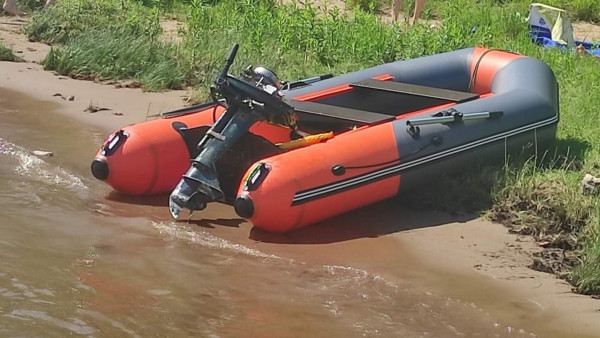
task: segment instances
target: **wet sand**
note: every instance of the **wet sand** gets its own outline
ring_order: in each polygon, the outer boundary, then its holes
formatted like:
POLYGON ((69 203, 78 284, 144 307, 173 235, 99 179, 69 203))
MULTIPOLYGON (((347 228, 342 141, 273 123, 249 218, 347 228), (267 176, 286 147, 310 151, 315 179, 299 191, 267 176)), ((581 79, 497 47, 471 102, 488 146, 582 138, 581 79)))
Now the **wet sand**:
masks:
MULTIPOLYGON (((350 266, 374 272, 391 281, 415 281, 425 290, 473 304, 506 323, 542 337, 587 336, 600 336, 600 301, 584 296, 573 294, 569 285, 551 275, 530 270, 531 253, 539 249, 530 238, 511 235, 503 226, 483 220, 474 215, 457 219, 442 213, 413 211, 403 208, 395 198, 350 213, 300 231, 284 234, 271 234, 260 231, 239 219, 228 206, 214 205, 192 220, 191 225, 198 229, 208 229, 213 234, 264 252, 311 262, 326 262, 331 265, 350 266)), ((107 135, 121 126, 146 120, 146 116, 182 107, 187 92, 145 93, 138 89, 117 89, 113 86, 61 77, 45 71, 38 64, 1 62, 0 67, 0 92, 3 102, 25 98, 10 92, 21 93, 38 101, 46 101, 53 109, 83 124, 96 127, 107 135), (108 109, 91 113, 85 111, 90 105, 108 109)), ((155 217, 168 219, 168 209, 161 206, 161 196, 150 207, 155 217)), ((127 201, 124 197, 108 193, 106 198, 127 201)), ((26 106, 29 102, 19 102, 18 106, 26 106)), ((133 205, 141 201, 130 198, 133 205)))

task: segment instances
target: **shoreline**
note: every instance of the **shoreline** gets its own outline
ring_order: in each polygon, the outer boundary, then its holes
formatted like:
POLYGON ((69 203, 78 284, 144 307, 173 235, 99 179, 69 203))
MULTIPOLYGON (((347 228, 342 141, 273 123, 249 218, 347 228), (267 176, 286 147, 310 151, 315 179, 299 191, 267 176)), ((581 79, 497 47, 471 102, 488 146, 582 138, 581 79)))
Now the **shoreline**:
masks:
MULTIPOLYGON (((532 251, 539 250, 531 238, 509 234, 507 227, 473 216, 457 220, 441 213, 423 213, 407 210, 395 210, 390 213, 394 218, 373 220, 381 228, 392 226, 394 231, 334 240, 319 247, 320 253, 325 253, 330 260, 343 264, 349 261, 366 270, 375 271, 392 279, 401 277, 427 282, 423 287, 476 304, 500 319, 519 327, 527 327, 551 318, 553 322, 531 329, 542 337, 553 336, 558 332, 596 337, 600 331, 600 322, 597 318, 600 310, 600 302, 588 296, 574 294, 567 283, 549 274, 529 269, 532 251), (418 263, 398 263, 399 258, 389 256, 407 252, 408 258, 416 258, 418 263), (407 265, 415 269, 410 271, 403 270, 407 265), (376 248, 374 253, 363 250, 376 248), (411 225, 403 229, 402 224, 411 225), (467 281, 474 284, 464 285, 467 281)), ((36 100, 54 102, 58 105, 57 111, 84 124, 93 126, 109 133, 125 125, 145 121, 146 116, 181 108, 189 93, 185 91, 173 91, 161 93, 144 93, 140 89, 124 88, 59 76, 44 70, 40 64, 0 62, 0 87, 24 94, 36 100), (92 113, 85 110, 91 106, 107 109, 92 113)), ((335 231, 341 227, 316 225, 304 231, 270 241, 261 238, 255 239, 242 228, 214 230, 235 237, 246 244, 268 252, 289 250, 291 254, 310 259, 307 248, 315 244, 310 242, 310 237, 318 235, 322 231, 335 231)), ((371 207, 364 213, 358 211, 340 218, 338 224, 357 216, 364 223, 373 221, 363 214, 370 215, 377 214, 378 208, 388 207, 394 202, 384 202, 371 207)), ((27 50, 27 45, 21 45, 20 50, 27 50)))
POLYGON ((391 199, 342 215, 323 223, 293 233, 280 235, 272 234, 274 238, 265 240, 259 236, 253 236, 254 240, 264 240, 255 247, 264 252, 270 252, 283 243, 289 245, 284 250, 311 262, 312 254, 306 252, 306 247, 321 244, 319 254, 333 260, 332 264, 345 265, 350 261, 353 267, 379 274, 386 280, 403 282, 410 281, 417 283, 424 292, 431 292, 472 304, 491 314, 499 321, 510 324, 513 328, 533 332, 539 337, 597 337, 600 327, 599 315, 600 301, 588 296, 573 293, 570 284, 550 274, 530 269, 533 252, 544 250, 536 245, 532 237, 510 234, 504 225, 494 223, 473 215, 457 218, 442 212, 426 212, 411 210, 395 204, 395 200, 391 199), (342 234, 332 234, 337 231, 342 234))
MULTIPOLYGON (((316 225, 295 233, 283 235, 253 235, 253 230, 243 231, 247 227, 215 229, 216 236, 222 233, 264 252, 286 253, 311 260, 310 246, 319 245, 320 254, 324 254, 334 264, 346 265, 350 261, 353 266, 380 274, 387 279, 418 279, 422 287, 475 304, 502 320, 545 337, 552 336, 559 330, 570 335, 592 336, 600 330, 600 323, 597 319, 600 308, 600 302, 590 297, 573 293, 569 284, 550 274, 530 270, 532 252, 539 250, 532 238, 510 234, 505 226, 487 221, 475 216, 457 219, 442 213, 426 213, 402 209, 388 212, 395 200, 388 200, 341 217, 330 224, 316 225), (349 230, 344 227, 347 237, 332 233, 342 229, 340 224, 355 219, 359 219, 349 230), (385 257, 405 253, 419 262, 398 262, 398 258, 390 259, 385 257), (381 208, 386 208, 391 219, 371 217, 378 214, 381 208), (540 325, 540 318, 552 318, 552 323, 540 325), (368 223, 370 228, 361 232, 359 227, 368 223), (372 226, 380 233, 372 233, 372 226), (347 233, 357 229, 355 235, 347 233), (312 242, 324 234, 317 243, 312 242), (364 250, 377 248, 376 252, 364 250)), ((54 102, 59 107, 53 109, 83 124, 99 128, 107 134, 127 124, 144 121, 148 114, 155 114, 183 106, 184 91, 161 93, 144 93, 139 89, 119 88, 92 82, 60 77, 44 70, 38 64, 1 62, 0 87, 22 93, 36 100, 54 102), (84 112, 90 102, 111 109, 94 113, 84 112), (64 99, 54 93, 76 96, 72 102, 64 99), (113 112, 124 112, 114 116, 113 112)))

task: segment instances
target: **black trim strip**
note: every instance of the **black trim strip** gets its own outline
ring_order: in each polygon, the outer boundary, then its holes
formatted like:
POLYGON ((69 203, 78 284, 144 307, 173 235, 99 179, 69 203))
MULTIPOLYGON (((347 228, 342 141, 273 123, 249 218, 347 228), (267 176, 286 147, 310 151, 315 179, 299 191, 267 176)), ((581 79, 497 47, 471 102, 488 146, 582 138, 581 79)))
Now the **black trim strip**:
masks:
POLYGON ((328 117, 364 124, 368 124, 392 120, 396 118, 396 116, 383 114, 367 111, 348 108, 307 101, 292 100, 291 104, 296 112, 311 114, 328 117))
POLYGON ((304 203, 357 187, 395 175, 408 169, 447 157, 506 138, 547 126, 558 122, 558 114, 554 117, 512 130, 487 137, 474 142, 469 143, 437 153, 432 154, 415 160, 390 166, 354 177, 333 183, 298 192, 294 195, 292 206, 304 203))

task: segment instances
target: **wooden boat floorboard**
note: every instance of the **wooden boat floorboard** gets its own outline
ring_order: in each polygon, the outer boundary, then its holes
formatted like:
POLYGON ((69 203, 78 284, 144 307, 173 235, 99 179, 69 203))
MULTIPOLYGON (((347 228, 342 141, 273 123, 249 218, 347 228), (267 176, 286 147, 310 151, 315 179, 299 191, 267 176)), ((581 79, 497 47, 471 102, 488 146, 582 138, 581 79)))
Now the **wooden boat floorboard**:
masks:
POLYGON ((391 81, 384 81, 371 79, 365 80, 350 84, 353 87, 375 90, 381 90, 390 92, 399 93, 445 100, 453 102, 460 103, 476 99, 480 96, 475 93, 466 92, 430 87, 391 81))
POLYGON ((296 112, 312 114, 340 119, 342 120, 366 124, 376 123, 384 121, 390 121, 396 118, 394 116, 355 109, 335 106, 331 105, 307 101, 292 100, 291 104, 296 112))

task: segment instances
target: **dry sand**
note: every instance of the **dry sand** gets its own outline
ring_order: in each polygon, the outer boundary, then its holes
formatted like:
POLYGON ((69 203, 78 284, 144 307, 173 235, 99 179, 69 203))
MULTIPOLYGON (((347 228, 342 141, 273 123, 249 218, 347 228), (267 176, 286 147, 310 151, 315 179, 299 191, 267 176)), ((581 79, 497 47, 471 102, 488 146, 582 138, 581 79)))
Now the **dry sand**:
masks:
MULTIPOLYGON (((472 302, 499 318, 536 332, 542 337, 570 335, 600 336, 600 301, 586 296, 573 294, 569 285, 551 275, 529 269, 532 253, 539 249, 530 238, 511 235, 504 226, 473 217, 454 219, 444 214, 406 210, 392 205, 392 201, 378 204, 336 219, 330 224, 311 227, 299 232, 283 235, 273 235, 254 230, 247 232, 248 227, 215 229, 216 234, 226 232, 265 251, 277 251, 281 243, 322 244, 320 251, 329 255, 333 264, 337 260, 342 264, 352 261, 357 267, 386 272, 381 274, 391 279, 400 275, 417 280, 426 288, 439 291, 450 296, 472 302), (369 224, 368 234, 363 227, 347 227, 348 223, 369 224), (398 266, 412 266, 399 272, 398 266)), ((108 133, 124 125, 145 120, 147 115, 182 107, 190 92, 145 93, 140 90, 65 78, 46 71, 38 63, 48 50, 48 46, 30 42, 17 30, 23 19, 0 17, 0 38, 28 62, 20 63, 0 62, 0 87, 23 93, 32 98, 57 103, 61 112, 82 122, 99 127, 108 133), (91 105, 108 109, 92 113, 84 111, 91 105)), ((299 246, 287 246, 291 254, 306 255, 306 251, 299 246)))
POLYGON ((578 40, 588 42, 592 42, 596 43, 600 41, 600 26, 591 23, 583 22, 576 22, 572 24, 573 26, 574 36, 575 40, 578 40))

